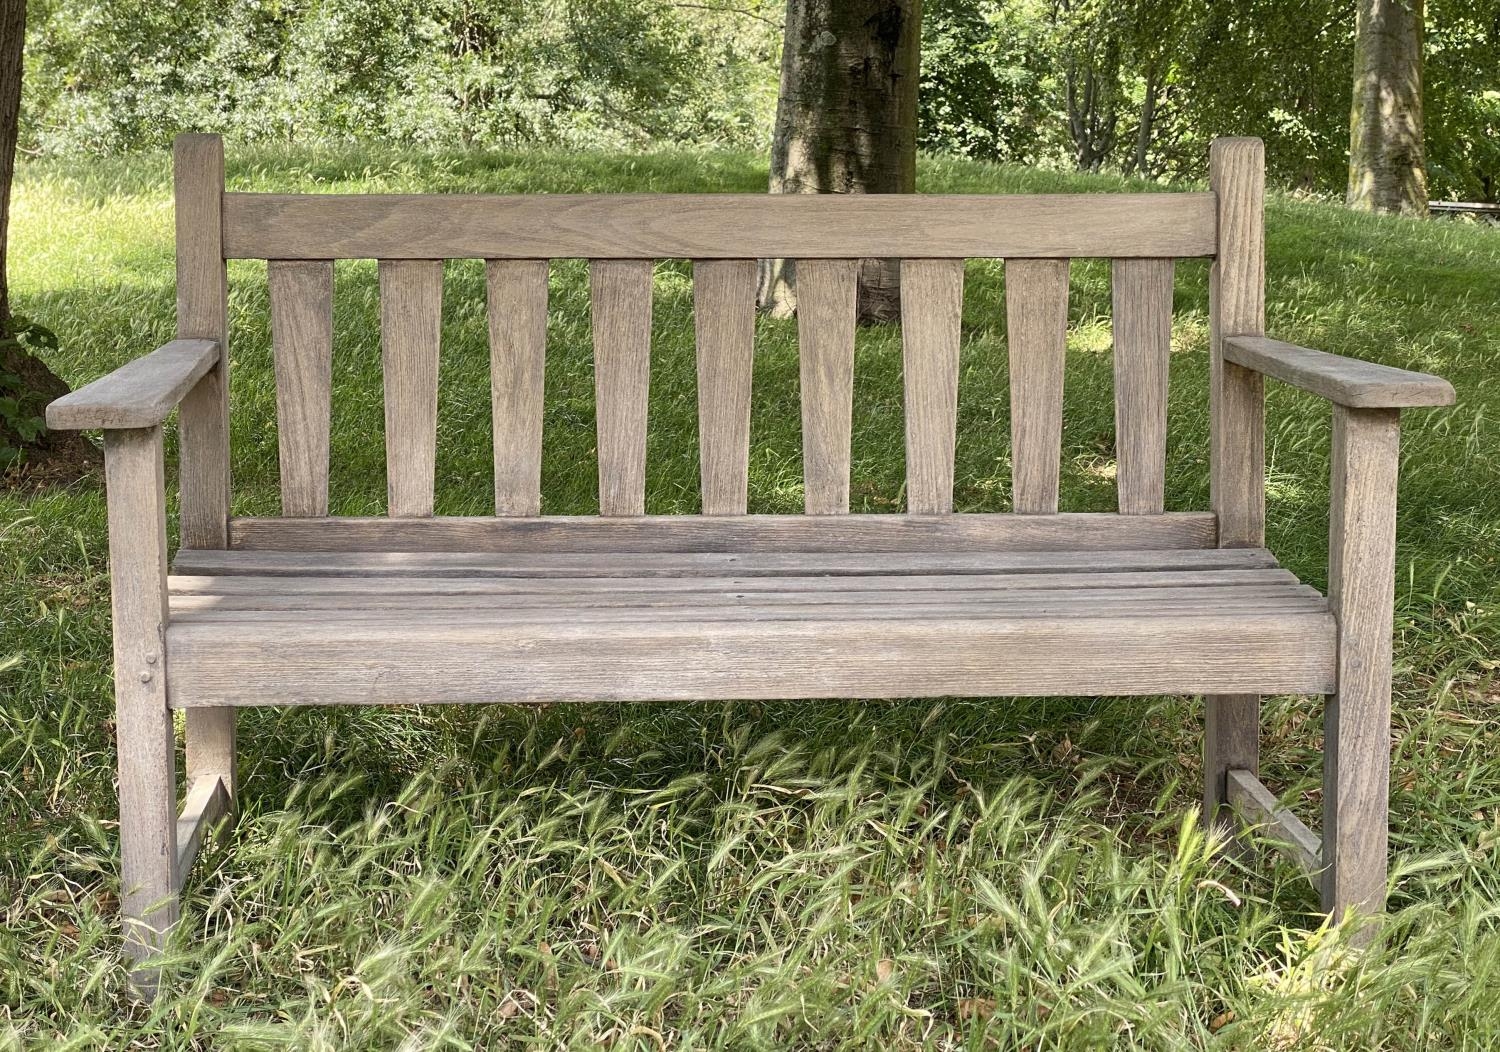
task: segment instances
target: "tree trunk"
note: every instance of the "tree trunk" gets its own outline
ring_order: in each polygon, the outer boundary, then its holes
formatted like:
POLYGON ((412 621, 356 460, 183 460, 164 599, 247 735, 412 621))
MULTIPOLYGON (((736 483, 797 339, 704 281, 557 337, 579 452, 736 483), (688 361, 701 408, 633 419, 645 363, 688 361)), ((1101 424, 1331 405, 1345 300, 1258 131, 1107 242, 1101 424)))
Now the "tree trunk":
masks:
POLYGON ((1135 151, 1130 170, 1126 173, 1144 177, 1148 175, 1148 157, 1151 144, 1156 112, 1158 85, 1158 77, 1155 64, 1149 66, 1145 75, 1144 95, 1140 112, 1135 151))
POLYGON ((7 261, 9 210, 18 132, 26 17, 26 0, 0 0, 0 338, 8 333, 10 316, 7 261))
POLYGON ((1347 200, 1350 209, 1392 213, 1424 214, 1428 203, 1423 141, 1422 62, 1423 0, 1357 0, 1349 174, 1347 200))
MULTIPOLYGON (((911 193, 915 191, 916 108, 920 46, 921 0, 788 0, 778 103, 771 154, 771 193, 911 193)), ((861 265, 858 302, 860 324, 899 319, 899 260, 864 260, 861 265)), ((789 316, 795 309, 795 268, 792 260, 763 260, 757 302, 775 316, 789 316)))
MULTIPOLYGON (((79 433, 38 430, 46 404, 70 390, 40 359, 31 354, 18 336, 10 309, 8 278, 9 208, 18 136, 27 0, 0 0, 0 396, 15 402, 0 417, 0 482, 14 486, 70 482, 95 469, 101 461, 97 449, 79 433)), ((46 330, 31 328, 25 331, 32 335, 46 330)))

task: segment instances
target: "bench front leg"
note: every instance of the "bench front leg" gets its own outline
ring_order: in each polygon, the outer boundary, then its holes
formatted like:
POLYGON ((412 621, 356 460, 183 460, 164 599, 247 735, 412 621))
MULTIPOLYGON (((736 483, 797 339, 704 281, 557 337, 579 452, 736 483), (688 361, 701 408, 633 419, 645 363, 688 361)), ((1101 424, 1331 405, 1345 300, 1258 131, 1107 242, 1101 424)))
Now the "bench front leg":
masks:
POLYGON ((105 452, 113 624, 121 850, 121 905, 126 957, 132 962, 132 984, 149 998, 157 991, 158 973, 147 962, 160 951, 179 916, 178 894, 181 884, 177 844, 175 735, 166 693, 167 549, 162 430, 159 425, 105 431, 105 452))
POLYGON ((1395 534, 1400 409, 1333 406, 1331 505, 1328 597, 1337 623, 1337 693, 1327 699, 1324 723, 1324 755, 1322 907, 1336 922, 1351 910, 1371 916, 1385 907, 1387 868, 1395 534))

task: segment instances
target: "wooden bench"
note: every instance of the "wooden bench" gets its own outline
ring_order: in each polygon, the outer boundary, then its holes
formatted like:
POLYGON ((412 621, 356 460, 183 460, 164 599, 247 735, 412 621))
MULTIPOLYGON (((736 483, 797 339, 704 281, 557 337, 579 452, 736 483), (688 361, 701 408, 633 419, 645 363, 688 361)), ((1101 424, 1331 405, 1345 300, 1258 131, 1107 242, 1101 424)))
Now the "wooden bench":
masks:
POLYGON ((1214 143, 1210 192, 1049 196, 355 196, 225 193, 221 141, 191 134, 176 142, 178 339, 50 406, 49 426, 105 430, 117 688, 123 913, 138 984, 153 989, 151 959, 178 915, 177 893, 206 827, 235 807, 235 707, 254 705, 1187 693, 1205 696, 1205 816, 1219 822, 1231 806, 1270 829, 1320 879, 1325 909, 1379 911, 1385 895, 1389 718, 1398 416, 1401 408, 1452 403, 1444 380, 1291 346, 1263 337, 1263 147, 1249 138, 1214 143), (495 437, 495 516, 432 517, 443 259, 486 259, 495 437), (333 260, 379 259, 389 518, 328 518, 333 260), (906 514, 848 515, 856 262, 861 257, 903 257, 906 514), (549 259, 590 260, 600 498, 598 517, 540 517, 539 475, 549 259), (1112 258, 1119 513, 1060 514, 1057 501, 1070 257, 1112 258), (951 514, 964 258, 1003 258, 1009 346, 1012 514, 951 514), (746 515, 756 258, 797 259, 806 515, 746 515), (1304 387, 1334 404, 1329 597, 1297 581, 1264 547, 1263 376, 1304 387), (701 435, 702 516, 643 514, 653 259, 693 260, 701 435), (275 362, 283 518, 231 516, 225 260, 267 259, 275 362), (1212 510, 1164 513, 1163 495, 1174 258, 1212 257, 1212 510), (1256 780, 1258 698, 1273 693, 1327 694, 1322 844, 1256 780), (161 424, 180 402, 181 547, 169 577, 161 424), (172 709, 186 709, 187 801, 177 812, 172 709))

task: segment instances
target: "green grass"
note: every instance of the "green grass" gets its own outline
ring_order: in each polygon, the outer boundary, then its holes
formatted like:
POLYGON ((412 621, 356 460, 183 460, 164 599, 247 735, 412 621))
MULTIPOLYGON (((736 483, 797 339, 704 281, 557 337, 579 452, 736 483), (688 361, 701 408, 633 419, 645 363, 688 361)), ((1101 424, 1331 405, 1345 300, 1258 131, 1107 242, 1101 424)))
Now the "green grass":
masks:
MULTIPOLYGON (((1460 405, 1407 417, 1399 523, 1391 915, 1381 947, 1351 954, 1344 931, 1319 927, 1312 888, 1281 860, 1247 870, 1215 856, 1195 823, 1202 707, 1192 698, 256 711, 241 715, 244 817, 196 865, 164 998, 151 1009, 130 1001, 119 962, 104 500, 97 484, 0 501, 0 1047, 470 1048, 559 1047, 1493 1048, 1500 1039, 1500 759, 1493 673, 1500 650, 1500 390, 1500 233, 1448 223, 1369 218, 1278 197, 1269 212, 1269 326, 1275 336, 1449 376, 1460 405)), ((23 166, 14 216, 16 307, 58 330, 54 368, 82 383, 171 337, 174 301, 168 166, 164 157, 23 166)), ((740 155, 230 153, 234 188, 381 190, 761 190, 761 161, 740 155)), ((379 514, 385 501, 374 266, 341 263, 337 275, 332 503, 339 514, 379 514)), ((456 262, 447 271, 437 500, 439 513, 485 513, 491 498, 487 358, 479 265, 456 262)), ((1009 500, 1003 292, 998 264, 973 262, 967 276, 956 503, 964 510, 1004 510, 1009 500)), ((1108 511, 1114 498, 1107 266, 1074 264, 1063 469, 1063 508, 1108 511)), ((595 510, 592 381, 583 267, 553 267, 544 479, 546 513, 595 510)), ((1269 543, 1288 566, 1318 585, 1325 581, 1329 434, 1324 403, 1274 386, 1268 405, 1269 543)), ((667 262, 657 268, 647 507, 654 513, 698 508, 689 268, 667 262)), ((235 512, 277 512, 275 417, 263 267, 232 265, 235 512)), ((757 328, 751 510, 797 512, 801 494, 794 326, 764 319, 757 328)), ((892 331, 859 334, 853 476, 856 510, 899 511, 903 481, 899 341, 892 331)), ((1167 506, 1206 507, 1206 267, 1179 265, 1167 506)), ((1311 822, 1318 807, 1319 700, 1279 697, 1266 702, 1263 776, 1311 822)), ((1116 189, 1119 182, 926 159, 925 191, 1116 189)))

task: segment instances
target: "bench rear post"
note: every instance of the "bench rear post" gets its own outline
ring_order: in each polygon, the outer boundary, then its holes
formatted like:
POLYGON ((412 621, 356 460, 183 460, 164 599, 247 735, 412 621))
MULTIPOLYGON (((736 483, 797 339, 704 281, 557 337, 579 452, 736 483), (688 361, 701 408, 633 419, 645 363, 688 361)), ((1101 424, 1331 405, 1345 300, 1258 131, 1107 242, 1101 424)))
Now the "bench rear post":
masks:
MULTIPOLYGON (((1211 145, 1210 184, 1218 199, 1218 250, 1210 273, 1211 379, 1211 503, 1217 516, 1220 547, 1262 547, 1265 541, 1263 377, 1224 358, 1224 339, 1236 335, 1264 334, 1264 152, 1261 140, 1250 138, 1220 138, 1211 145)), ((1258 772, 1258 695, 1210 695, 1206 697, 1204 828, 1227 822, 1227 771, 1258 772)))
MULTIPOLYGON (((224 155, 222 139, 217 135, 183 134, 174 143, 178 337, 218 340, 220 351, 215 367, 182 400, 179 417, 180 441, 181 547, 197 549, 227 548, 230 489, 227 314, 227 277, 222 230, 224 155)), ((185 733, 188 784, 201 777, 218 776, 227 792, 231 808, 236 793, 235 758, 236 719, 233 707, 190 708, 185 733)))

